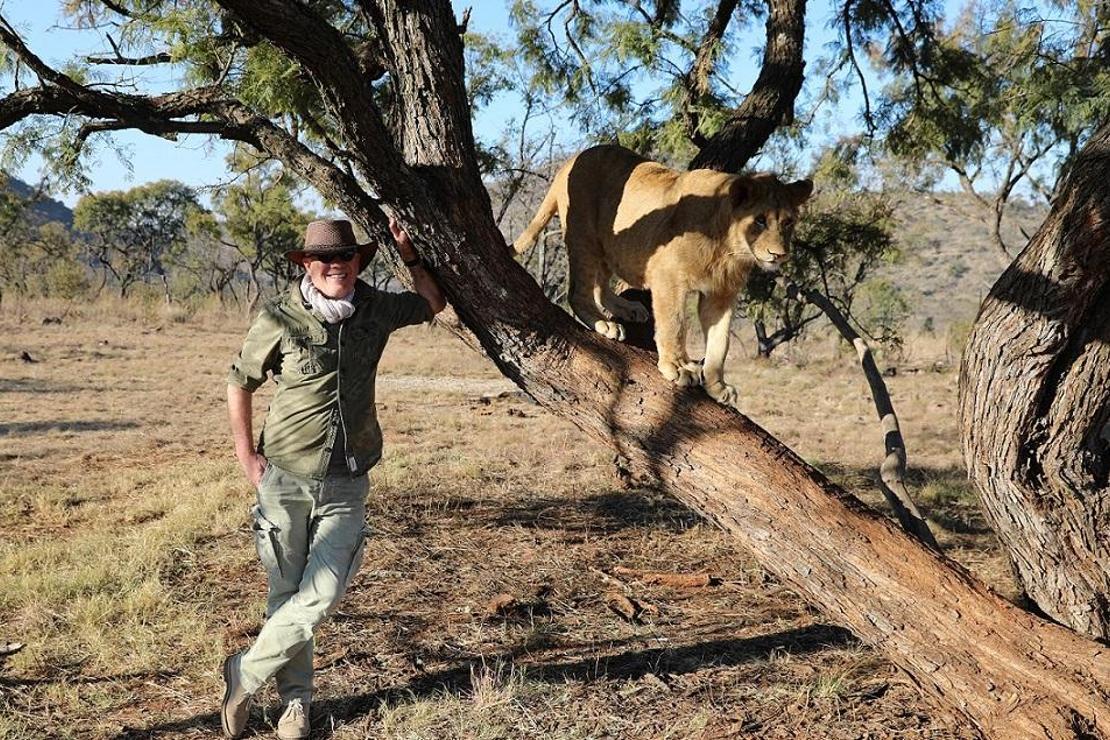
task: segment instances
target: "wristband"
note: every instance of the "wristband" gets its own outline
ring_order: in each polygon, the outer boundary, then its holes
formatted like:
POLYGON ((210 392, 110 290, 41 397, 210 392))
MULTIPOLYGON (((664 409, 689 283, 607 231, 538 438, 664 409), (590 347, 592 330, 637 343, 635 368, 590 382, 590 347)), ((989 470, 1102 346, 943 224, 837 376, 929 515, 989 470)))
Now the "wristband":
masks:
POLYGON ((418 255, 411 260, 403 260, 403 264, 408 268, 419 266, 424 264, 422 257, 418 255))

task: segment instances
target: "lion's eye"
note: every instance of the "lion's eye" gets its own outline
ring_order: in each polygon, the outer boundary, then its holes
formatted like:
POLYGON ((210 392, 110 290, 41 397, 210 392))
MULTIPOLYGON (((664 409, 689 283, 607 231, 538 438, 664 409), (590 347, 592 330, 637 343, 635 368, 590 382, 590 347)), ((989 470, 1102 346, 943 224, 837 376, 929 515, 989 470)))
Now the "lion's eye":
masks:
POLYGON ((767 218, 763 215, 757 216, 754 222, 756 226, 760 229, 767 229, 767 218))

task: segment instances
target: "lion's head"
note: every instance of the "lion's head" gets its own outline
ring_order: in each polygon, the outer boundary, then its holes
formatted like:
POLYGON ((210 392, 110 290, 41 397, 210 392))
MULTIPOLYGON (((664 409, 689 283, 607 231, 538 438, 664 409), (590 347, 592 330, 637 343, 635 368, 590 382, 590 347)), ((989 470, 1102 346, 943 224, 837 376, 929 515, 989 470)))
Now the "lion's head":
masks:
POLYGON ((807 179, 785 184, 772 175, 738 176, 730 183, 729 192, 731 210, 727 238, 733 254, 752 257, 757 265, 764 270, 775 271, 789 256, 791 241, 800 206, 809 198, 813 191, 813 182, 807 179))

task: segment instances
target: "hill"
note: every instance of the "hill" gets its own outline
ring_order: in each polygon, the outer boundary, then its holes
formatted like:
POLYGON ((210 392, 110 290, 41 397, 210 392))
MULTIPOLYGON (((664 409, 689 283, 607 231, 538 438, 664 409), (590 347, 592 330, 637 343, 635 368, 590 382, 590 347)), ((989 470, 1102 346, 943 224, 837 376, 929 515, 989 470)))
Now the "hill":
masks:
POLYGON ((73 228, 73 212, 64 203, 40 194, 36 198, 36 188, 16 177, 9 175, 2 175, 3 182, 0 186, 13 194, 21 200, 28 201, 33 220, 37 223, 59 222, 69 229, 73 228))
MULTIPOLYGON (((907 328, 920 329, 929 318, 936 328, 973 320, 983 299, 1009 261, 1004 262, 993 242, 983 209, 964 193, 908 193, 898 199, 896 211, 897 226, 895 235, 902 253, 902 259, 880 272, 904 291, 911 305, 913 318, 907 328)), ((1003 223, 1003 238, 1015 256, 1026 243, 1025 234, 1032 235, 1047 215, 1048 207, 1018 204, 1011 209, 1003 223)))

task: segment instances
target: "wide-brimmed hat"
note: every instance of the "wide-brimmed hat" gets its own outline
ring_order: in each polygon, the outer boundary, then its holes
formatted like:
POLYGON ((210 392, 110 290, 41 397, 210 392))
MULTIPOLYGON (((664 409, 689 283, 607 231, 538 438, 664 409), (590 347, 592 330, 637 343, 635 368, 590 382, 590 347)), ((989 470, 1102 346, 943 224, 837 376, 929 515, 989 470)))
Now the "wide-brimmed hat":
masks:
POLYGON ((289 250, 284 254, 288 259, 299 264, 305 255, 334 253, 356 248, 360 256, 360 268, 365 267, 374 244, 357 242, 351 222, 345 219, 322 219, 310 222, 306 227, 304 245, 301 249, 289 250))

